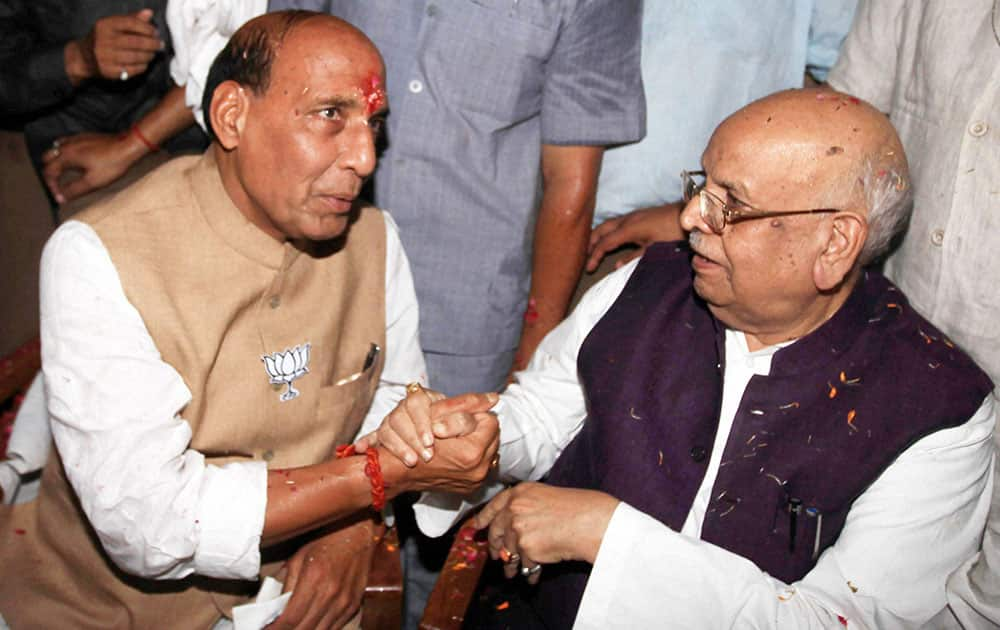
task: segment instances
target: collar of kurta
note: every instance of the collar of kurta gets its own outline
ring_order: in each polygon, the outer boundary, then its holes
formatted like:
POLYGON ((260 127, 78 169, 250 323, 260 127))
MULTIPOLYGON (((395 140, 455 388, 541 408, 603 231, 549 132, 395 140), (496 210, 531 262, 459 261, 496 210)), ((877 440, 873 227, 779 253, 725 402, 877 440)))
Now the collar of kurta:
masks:
POLYGON ((208 225, 228 246, 250 259, 267 267, 277 270, 289 267, 301 252, 290 242, 279 242, 251 222, 235 205, 224 188, 214 154, 214 147, 209 147, 188 174, 194 197, 208 225))
POLYGON ((802 375, 819 370, 829 370, 830 360, 845 353, 858 338, 870 321, 877 321, 890 314, 892 310, 906 308, 904 296, 888 283, 880 273, 873 271, 864 271, 845 302, 832 317, 812 332, 776 352, 771 363, 770 376, 785 376, 802 375), (890 299, 878 298, 873 302, 871 297, 890 295, 890 299))

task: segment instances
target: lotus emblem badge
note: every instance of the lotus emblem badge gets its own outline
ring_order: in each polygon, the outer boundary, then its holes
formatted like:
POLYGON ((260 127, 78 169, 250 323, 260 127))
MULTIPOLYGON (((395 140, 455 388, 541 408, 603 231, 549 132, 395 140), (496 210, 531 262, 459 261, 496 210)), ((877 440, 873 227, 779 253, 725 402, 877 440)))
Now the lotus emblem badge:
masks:
POLYGON ((300 392, 294 388, 292 382, 309 372, 308 367, 310 344, 307 343, 284 351, 261 356, 271 384, 287 384, 288 388, 280 397, 281 402, 289 401, 297 397, 300 392))

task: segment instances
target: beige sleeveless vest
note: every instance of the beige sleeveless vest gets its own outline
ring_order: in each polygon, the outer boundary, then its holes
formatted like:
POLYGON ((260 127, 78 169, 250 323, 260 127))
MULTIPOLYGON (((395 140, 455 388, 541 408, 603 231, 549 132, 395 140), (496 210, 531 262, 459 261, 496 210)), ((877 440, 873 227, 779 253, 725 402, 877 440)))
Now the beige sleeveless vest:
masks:
MULTIPOLYGON (((110 253, 128 300, 138 309, 164 361, 175 367, 193 396, 181 414, 193 430, 191 445, 213 463, 265 460, 271 468, 314 464, 330 457, 336 444, 350 441, 360 426, 379 379, 384 351, 358 378, 373 344, 385 349, 385 224, 378 209, 364 208, 340 242, 304 252, 269 237, 247 221, 226 195, 210 149, 204 156, 175 159, 115 197, 76 217, 92 226, 110 253)), ((45 469, 39 498, 33 503, 0 512, 0 611, 13 628, 206 628, 256 590, 257 584, 192 576, 183 580, 153 581, 123 574, 105 555, 65 477, 59 457, 54 453, 45 469)), ((295 548, 270 554, 261 574, 273 573, 295 548)))

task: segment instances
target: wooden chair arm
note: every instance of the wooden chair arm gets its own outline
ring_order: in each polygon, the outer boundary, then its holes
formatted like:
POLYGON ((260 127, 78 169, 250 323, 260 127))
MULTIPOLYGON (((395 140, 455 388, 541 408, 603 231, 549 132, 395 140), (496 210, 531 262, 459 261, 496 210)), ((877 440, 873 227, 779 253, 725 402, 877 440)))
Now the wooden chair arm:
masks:
POLYGON ((470 525, 473 517, 469 517, 463 524, 456 535, 440 575, 431 594, 419 626, 421 630, 457 630, 461 628, 484 568, 489 559, 485 532, 479 533, 470 525))
POLYGON ((397 630, 402 627, 403 597, 403 577, 400 556, 400 547, 396 528, 391 528, 386 531, 374 555, 362 606, 362 617, 361 626, 363 630, 397 630))

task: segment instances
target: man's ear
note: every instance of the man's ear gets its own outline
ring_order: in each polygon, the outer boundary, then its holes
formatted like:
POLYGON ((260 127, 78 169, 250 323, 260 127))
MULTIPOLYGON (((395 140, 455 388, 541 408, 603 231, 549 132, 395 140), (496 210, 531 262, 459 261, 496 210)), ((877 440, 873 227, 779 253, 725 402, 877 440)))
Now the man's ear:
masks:
POLYGON ((859 257, 867 237, 867 221, 863 216, 849 212, 838 212, 833 218, 825 246, 816 259, 813 272, 815 285, 821 291, 829 291, 839 286, 850 273, 859 257))
POLYGON ((228 80, 219 84, 214 91, 209 113, 212 128, 221 146, 226 150, 230 150, 238 146, 243 132, 249 105, 249 99, 244 87, 232 80, 228 80))

